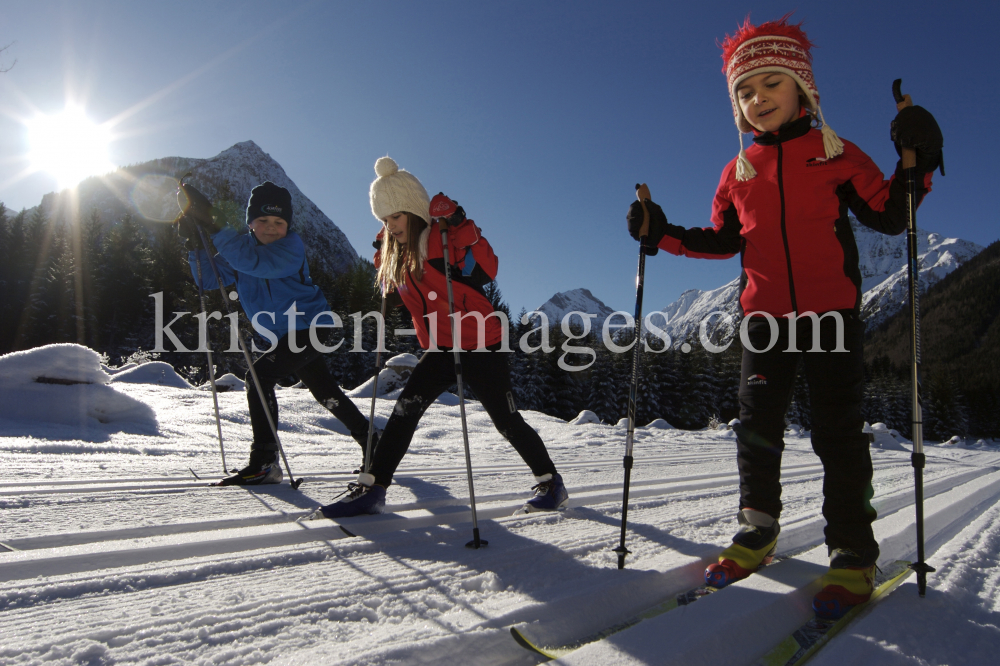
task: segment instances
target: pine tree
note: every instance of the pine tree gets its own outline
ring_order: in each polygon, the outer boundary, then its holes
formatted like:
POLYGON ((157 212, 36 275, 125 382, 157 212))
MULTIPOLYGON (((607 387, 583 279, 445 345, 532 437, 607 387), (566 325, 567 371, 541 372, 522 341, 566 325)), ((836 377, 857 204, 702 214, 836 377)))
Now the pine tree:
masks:
POLYGON ((616 386, 612 356, 611 352, 595 340, 593 347, 598 355, 590 371, 590 382, 587 404, 587 408, 595 413, 601 421, 610 424, 617 423, 619 416, 617 409, 616 386))
POLYGON ((46 337, 47 318, 50 308, 45 287, 53 260, 52 251, 54 231, 53 225, 40 205, 33 212, 25 226, 23 251, 16 259, 16 270, 18 274, 18 300, 21 305, 13 342, 13 349, 27 349, 38 345, 37 339, 46 337))
POLYGON ((6 251, 6 259, 0 266, 0 276, 3 298, 0 303, 0 354, 14 350, 17 333, 27 296, 27 286, 30 282, 30 277, 27 273, 27 266, 24 260, 26 253, 25 211, 23 209, 8 222, 8 230, 5 235, 6 251))
POLYGON ((146 236, 142 228, 130 214, 125 214, 119 222, 110 228, 103 241, 99 287, 102 293, 100 320, 106 352, 114 358, 126 356, 143 347, 152 348, 153 328, 151 324, 153 301, 149 298, 151 283, 148 270, 150 253, 146 236))

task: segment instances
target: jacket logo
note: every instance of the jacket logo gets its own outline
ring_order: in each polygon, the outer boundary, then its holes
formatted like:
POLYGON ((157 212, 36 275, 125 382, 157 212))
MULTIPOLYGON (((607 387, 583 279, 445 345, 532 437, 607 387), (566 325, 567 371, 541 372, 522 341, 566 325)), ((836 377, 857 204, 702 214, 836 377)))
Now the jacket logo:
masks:
POLYGON ((822 157, 816 157, 806 160, 806 166, 809 167, 821 166, 828 162, 830 158, 822 157))
POLYGON ((767 384, 767 380, 765 376, 759 374, 754 374, 747 378, 747 386, 765 385, 767 384))
POLYGON ((265 204, 260 207, 260 210, 267 215, 272 215, 279 216, 284 211, 280 206, 272 204, 265 204))

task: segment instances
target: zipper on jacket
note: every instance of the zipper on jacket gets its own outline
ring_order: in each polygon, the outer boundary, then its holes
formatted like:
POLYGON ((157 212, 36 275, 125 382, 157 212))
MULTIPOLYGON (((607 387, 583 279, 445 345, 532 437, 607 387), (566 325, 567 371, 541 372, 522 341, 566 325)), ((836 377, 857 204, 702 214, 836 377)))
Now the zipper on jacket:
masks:
POLYGON ((783 173, 782 169, 783 155, 782 144, 778 142, 777 146, 778 152, 777 171, 780 205, 780 227, 785 251, 792 311, 798 313, 789 244, 786 226, 786 215, 785 200, 783 184, 783 173))

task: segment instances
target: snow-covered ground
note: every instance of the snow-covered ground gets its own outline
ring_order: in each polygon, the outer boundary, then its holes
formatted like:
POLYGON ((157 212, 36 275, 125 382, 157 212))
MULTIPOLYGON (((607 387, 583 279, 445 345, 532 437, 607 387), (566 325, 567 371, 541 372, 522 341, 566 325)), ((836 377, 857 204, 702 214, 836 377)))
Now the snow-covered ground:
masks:
MULTIPOLYGON (((294 521, 344 490, 361 453, 344 428, 303 389, 279 389, 283 443, 301 487, 213 488, 193 477, 216 478, 223 473, 210 392, 177 384, 158 367, 112 383, 93 357, 63 348, 20 361, 0 356, 0 459, 6 472, 0 496, 0 664, 534 664, 542 660, 515 644, 507 629, 514 624, 541 642, 566 643, 635 614, 697 584, 703 569, 735 531, 737 480, 732 430, 690 432, 658 427, 637 429, 625 570, 616 567, 625 428, 580 420, 574 424, 529 411, 525 419, 540 432, 570 489, 570 509, 557 515, 510 516, 530 493, 531 475, 476 402, 467 405, 481 531, 489 547, 467 550, 471 528, 458 407, 452 398, 431 406, 388 494, 387 515, 343 520, 352 537, 330 521, 294 521), (68 385, 30 381, 48 366, 47 378, 92 382, 68 385)), ((928 444, 925 475, 927 560, 936 569, 921 600, 912 576, 823 649, 813 664, 995 664, 1000 631, 1000 450, 994 442, 928 444)), ((808 602, 825 565, 820 511, 822 470, 805 433, 791 430, 786 439, 782 528, 778 562, 738 585, 582 648, 559 662, 569 664, 751 664, 809 616, 808 602)), ((890 432, 876 427, 873 453, 882 562, 914 558, 912 470, 908 452, 890 432)), ((243 392, 219 393, 227 465, 243 466, 251 433, 243 392)), ((375 408, 382 425, 394 402, 379 398, 375 408)), ((371 401, 354 397, 365 414, 371 401)))

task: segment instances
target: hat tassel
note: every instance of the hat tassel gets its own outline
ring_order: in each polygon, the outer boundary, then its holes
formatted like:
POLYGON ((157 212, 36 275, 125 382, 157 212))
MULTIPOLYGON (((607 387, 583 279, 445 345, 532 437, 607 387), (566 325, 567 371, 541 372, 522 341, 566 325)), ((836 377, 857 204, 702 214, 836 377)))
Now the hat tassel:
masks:
POLYGON ((822 125, 821 131, 823 139, 825 154, 828 159, 841 155, 844 151, 844 145, 842 140, 838 137, 836 133, 826 122, 820 106, 816 105, 820 121, 822 125))
POLYGON ((740 149, 737 161, 735 176, 738 181, 746 181, 754 178, 757 174, 752 164, 749 160, 743 145, 743 135, 740 131, 740 149))

